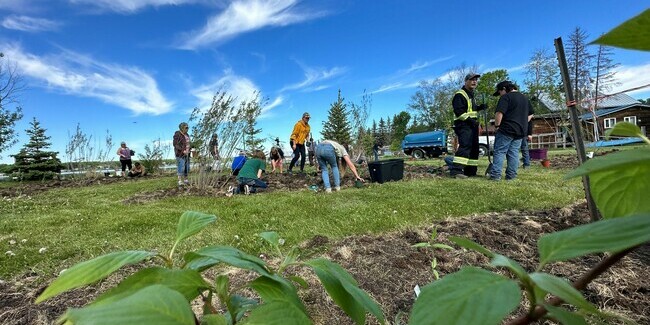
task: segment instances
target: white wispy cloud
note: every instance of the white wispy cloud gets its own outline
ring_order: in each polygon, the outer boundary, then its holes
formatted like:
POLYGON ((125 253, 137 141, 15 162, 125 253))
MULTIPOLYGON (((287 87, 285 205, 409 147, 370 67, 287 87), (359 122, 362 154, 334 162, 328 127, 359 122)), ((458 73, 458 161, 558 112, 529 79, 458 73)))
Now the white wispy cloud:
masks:
POLYGON ((42 86, 64 93, 79 96, 96 98, 106 103, 129 109, 136 114, 148 114, 157 115, 169 112, 173 104, 164 97, 158 88, 156 80, 150 75, 135 67, 125 67, 115 64, 99 62, 88 56, 65 50, 58 54, 47 56, 39 56, 24 52, 21 47, 14 44, 3 44, 2 48, 6 55, 14 61, 24 76, 43 82, 42 86))
POLYGON ((184 35, 179 47, 185 49, 195 49, 212 44, 219 43, 234 37, 240 34, 271 26, 285 26, 301 22, 318 17, 325 13, 319 12, 305 12, 295 8, 299 0, 235 0, 224 10, 220 13, 208 19, 206 25, 200 30, 192 32, 184 35))
POLYGON ((61 26, 60 22, 42 18, 37 18, 26 16, 13 15, 6 17, 2 20, 1 24, 4 28, 8 29, 17 30, 28 32, 53 31, 57 29, 61 26))
MULTIPOLYGON (((649 63, 634 66, 626 65, 620 65, 616 70, 615 78, 620 83, 612 89, 611 93, 614 93, 631 89, 650 84, 650 61, 649 63)), ((636 90, 626 93, 630 95, 649 92, 650 88, 646 87, 646 88, 636 90)))
POLYGON ((325 89, 329 87, 325 85, 316 85, 317 83, 328 80, 343 74, 348 70, 344 67, 334 67, 330 69, 323 68, 309 67, 301 63, 298 63, 304 72, 305 78, 303 81, 283 87, 280 91, 281 92, 293 90, 301 90, 310 92, 325 89))
POLYGON ((101 11, 108 11, 126 14, 134 13, 145 8, 150 6, 157 7, 171 5, 180 5, 194 3, 208 2, 208 0, 69 0, 70 3, 77 5, 82 5, 89 6, 101 11))
MULTIPOLYGON (((202 85, 191 90, 190 93, 198 99, 198 107, 203 110, 207 110, 212 103, 214 95, 219 91, 225 92, 236 98, 236 102, 251 100, 255 93, 261 93, 259 87, 252 81, 245 77, 234 74, 231 70, 226 70, 223 76, 211 83, 206 85, 202 85)), ((262 114, 260 118, 267 117, 272 109, 282 104, 283 98, 280 96, 262 108, 262 114)))
POLYGON ((383 80, 389 80, 390 83, 380 85, 377 89, 370 91, 371 94, 394 91, 402 89, 408 89, 417 87, 419 83, 423 78, 420 72, 437 63, 443 62, 451 59, 455 56, 450 56, 442 57, 428 61, 417 61, 411 64, 409 68, 401 69, 389 76, 382 77, 383 80))

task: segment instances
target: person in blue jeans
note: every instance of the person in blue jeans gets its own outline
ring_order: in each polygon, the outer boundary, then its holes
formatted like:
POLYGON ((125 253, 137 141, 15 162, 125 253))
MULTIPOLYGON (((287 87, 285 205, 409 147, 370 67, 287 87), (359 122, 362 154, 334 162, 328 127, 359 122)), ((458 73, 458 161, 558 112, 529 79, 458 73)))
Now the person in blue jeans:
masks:
POLYGON ((490 180, 501 180, 501 176, 504 159, 506 162, 506 180, 511 180, 517 178, 517 173, 522 139, 528 135, 528 122, 532 119, 533 113, 533 108, 528 99, 522 94, 517 91, 516 85, 509 81, 503 81, 497 84, 494 96, 500 96, 496 109, 495 120, 495 125, 497 132, 495 137, 493 166, 489 174, 490 180))
POLYGON ((345 169, 345 165, 349 166, 358 181, 365 182, 359 175, 354 165, 350 159, 347 151, 344 146, 333 140, 322 140, 316 148, 316 157, 322 173, 322 177, 324 184, 325 190, 327 193, 331 193, 332 189, 329 177, 328 166, 329 165, 332 171, 334 183, 334 189, 339 192, 340 189, 340 182, 339 159, 341 163, 341 167, 345 169))
POLYGON ((530 160, 529 145, 532 141, 532 121, 528 121, 528 135, 522 139, 521 147, 521 151, 523 163, 523 168, 525 169, 529 167, 530 167, 530 160))
POLYGON ((238 187, 229 191, 235 194, 238 194, 242 192, 247 195, 255 193, 260 189, 264 189, 268 187, 267 183, 261 180, 262 173, 265 171, 266 163, 265 164, 266 156, 262 151, 258 150, 253 153, 253 158, 246 160, 238 175, 238 187))

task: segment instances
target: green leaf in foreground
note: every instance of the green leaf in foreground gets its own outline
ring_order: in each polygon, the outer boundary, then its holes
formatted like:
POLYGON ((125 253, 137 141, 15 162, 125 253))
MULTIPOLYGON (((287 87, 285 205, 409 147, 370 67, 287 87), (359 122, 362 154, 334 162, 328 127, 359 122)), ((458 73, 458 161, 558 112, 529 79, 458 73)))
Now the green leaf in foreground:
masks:
POLYGON ((227 325, 228 323, 224 315, 218 314, 207 314, 209 315, 204 315, 201 320, 201 325, 227 325))
POLYGON ((64 314, 63 319, 75 324, 113 325, 134 324, 177 325, 191 325, 195 324, 194 315, 189 304, 181 294, 162 285, 154 285, 143 289, 121 300, 106 304, 91 306, 79 309, 70 309, 64 314))
POLYGON ((364 291, 359 288, 356 280, 339 265, 328 260, 319 258, 308 261, 305 264, 312 267, 316 273, 327 292, 337 305, 343 309, 357 324, 365 324, 366 310, 376 317, 381 323, 385 322, 384 316, 378 304, 364 291))
POLYGON ((269 277, 261 276, 249 283, 249 286, 257 292, 265 303, 267 303, 280 300, 289 302, 293 304, 306 314, 307 312, 305 308, 297 294, 295 287, 289 282, 279 276, 269 277))
POLYGON ((540 268, 551 262, 562 261, 592 253, 611 252, 619 251, 650 241, 650 214, 649 213, 621 218, 604 220, 545 235, 540 238, 537 245, 540 256, 540 268))
POLYGON ((570 178, 594 173, 595 172, 610 170, 622 170, 631 166, 642 165, 646 165, 650 163, 650 149, 646 148, 642 148, 640 149, 628 150, 612 153, 589 160, 568 174, 567 174, 566 178, 570 178))
POLYGON ((93 302, 94 305, 103 304, 119 300, 134 293, 135 292, 149 286, 156 284, 163 285, 182 294, 188 302, 198 296, 200 292, 209 287, 209 286, 197 271, 193 270, 187 270, 170 269, 159 267, 153 267, 141 270, 127 278, 118 285, 102 295, 93 302))
POLYGON ((497 254, 492 258, 490 265, 497 266, 506 267, 516 275, 520 280, 524 280, 528 277, 527 273, 520 264, 513 260, 503 255, 497 254))
POLYGON ((553 295, 554 295, 568 303, 591 313, 597 313, 598 311, 594 306, 587 301, 577 289, 573 288, 567 280, 545 273, 533 273, 529 275, 533 282, 543 290, 553 295))
POLYGON ((491 324, 498 324, 519 305, 521 294, 518 284, 514 281, 494 273, 474 267, 467 267, 457 272, 449 275, 424 287, 415 303, 410 319, 410 324, 417 325, 423 324, 434 325, 438 324, 442 325, 491 324))
POLYGON ((466 238, 453 236, 450 236, 448 239, 452 242, 464 248, 471 250, 476 251, 490 258, 493 258, 496 254, 490 251, 490 250, 479 244, 466 238))
POLYGON ((612 136, 617 136, 640 137, 644 137, 643 133, 642 133, 640 128, 636 125, 628 122, 620 122, 615 124, 614 128, 610 129, 605 132, 606 139, 608 139, 612 136))
POLYGON ((650 190, 650 160, 644 164, 632 165, 622 169, 594 173, 590 175, 591 189, 591 194, 604 219, 630 216, 628 215, 643 213, 650 213, 650 200, 646 198, 650 190))
POLYGON ((650 8, 635 17, 628 20, 597 39, 592 43, 637 50, 650 51, 650 8))
POLYGON ((279 246, 280 238, 280 237, 277 232, 270 231, 266 232, 263 232, 258 235, 262 238, 272 246, 275 247, 279 246))
POLYGON ((563 325, 587 325, 587 323, 584 318, 584 317, 578 314, 569 311, 563 308, 547 305, 543 305, 548 312, 548 316, 549 316, 563 325))
POLYGON ((150 252, 142 251, 123 251, 121 252, 116 252, 101 256, 75 265, 64 272, 55 280, 51 283, 45 291, 36 299, 36 304, 66 291, 99 281, 125 265, 137 263, 155 254, 150 252))
POLYGON ((177 228, 176 241, 177 243, 197 233, 211 223, 215 222, 217 218, 216 216, 193 211, 185 211, 181 216, 177 228))
POLYGON ((235 248, 228 246, 208 246, 197 251, 185 254, 184 258, 186 262, 185 268, 194 269, 200 271, 219 263, 223 263, 240 268, 254 271, 261 275, 271 276, 264 261, 254 256, 245 253, 235 248))
POLYGON ((286 301, 279 300, 266 304, 262 305, 252 310, 250 314, 244 323, 248 325, 305 325, 312 324, 311 320, 298 308, 294 305, 286 301))

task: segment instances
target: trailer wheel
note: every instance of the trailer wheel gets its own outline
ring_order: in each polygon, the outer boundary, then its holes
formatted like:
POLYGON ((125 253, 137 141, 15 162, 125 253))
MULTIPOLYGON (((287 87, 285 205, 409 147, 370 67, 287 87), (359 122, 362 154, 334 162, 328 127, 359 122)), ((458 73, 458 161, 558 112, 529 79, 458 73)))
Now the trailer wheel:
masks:
POLYGON ((420 149, 416 149, 412 151, 412 157, 416 159, 423 159, 425 156, 425 152, 420 149))
POLYGON ((487 156, 488 152, 488 147, 486 145, 480 144, 479 147, 479 156, 482 157, 487 156))

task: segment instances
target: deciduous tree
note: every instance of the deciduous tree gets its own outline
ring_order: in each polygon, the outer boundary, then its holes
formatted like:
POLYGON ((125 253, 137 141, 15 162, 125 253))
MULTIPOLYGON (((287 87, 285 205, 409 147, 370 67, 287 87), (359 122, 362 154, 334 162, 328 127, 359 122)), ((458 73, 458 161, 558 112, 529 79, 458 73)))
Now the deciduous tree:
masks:
POLYGON ((24 87, 21 76, 16 71, 16 67, 11 65, 0 51, 0 154, 17 142, 15 128, 15 123, 22 118, 22 109, 17 98, 24 87))

